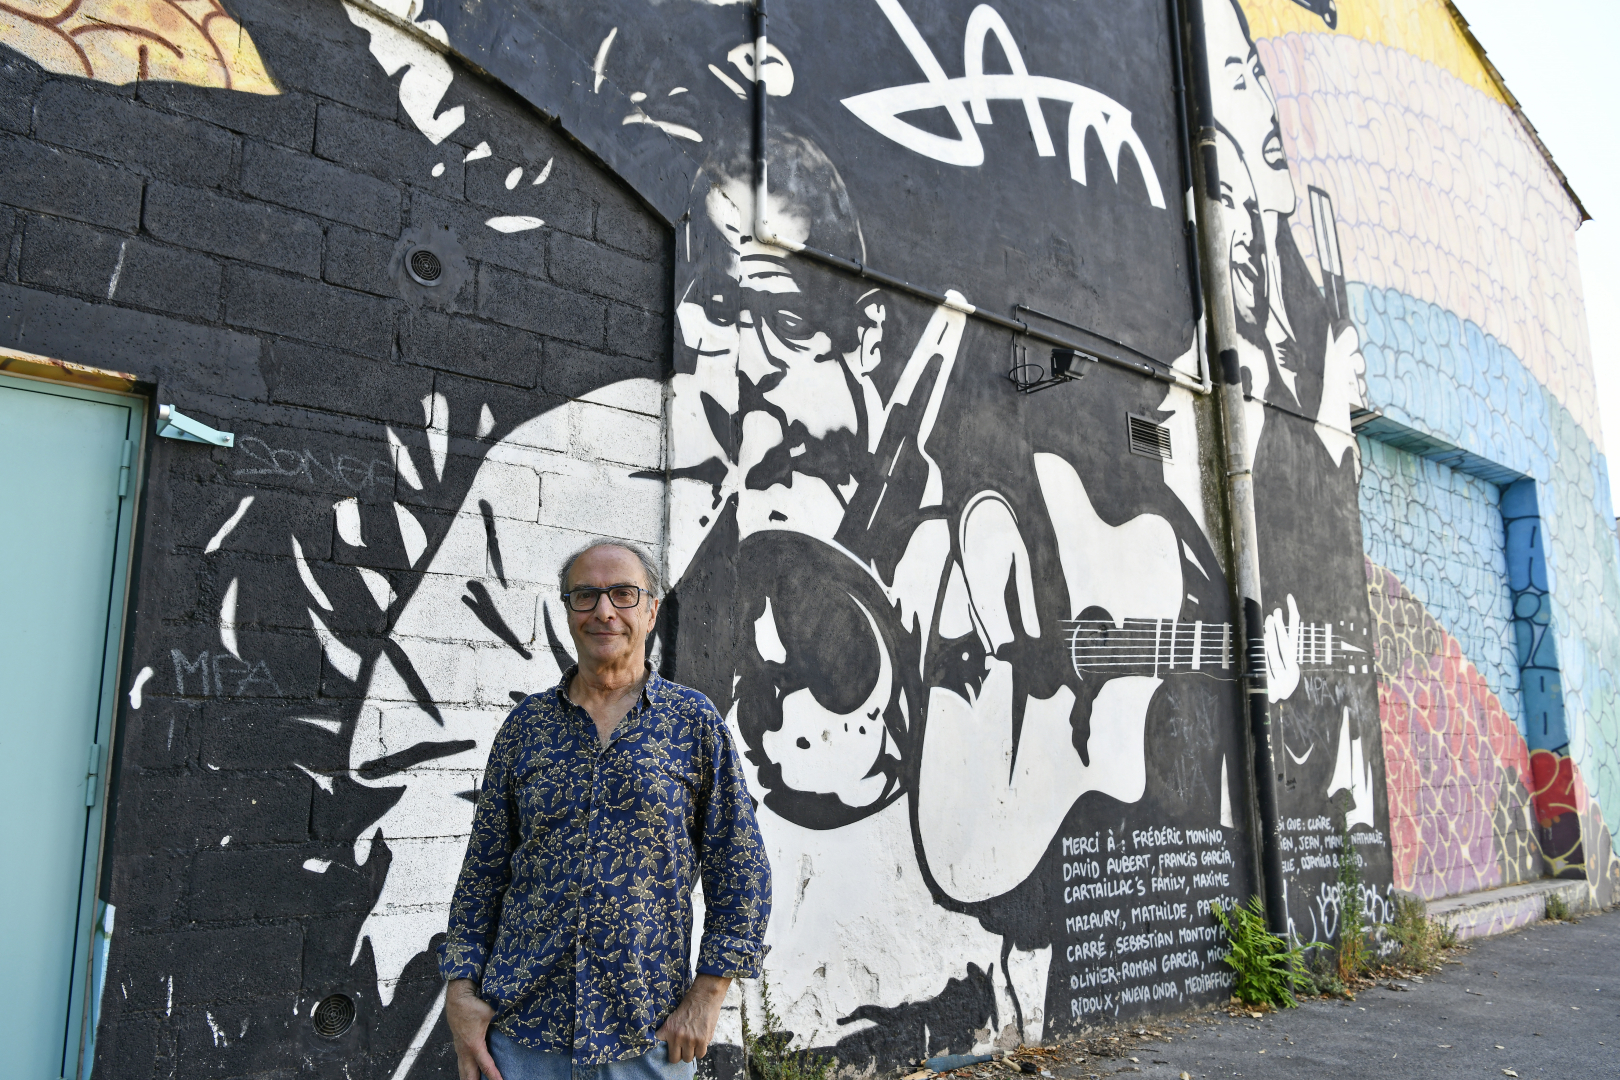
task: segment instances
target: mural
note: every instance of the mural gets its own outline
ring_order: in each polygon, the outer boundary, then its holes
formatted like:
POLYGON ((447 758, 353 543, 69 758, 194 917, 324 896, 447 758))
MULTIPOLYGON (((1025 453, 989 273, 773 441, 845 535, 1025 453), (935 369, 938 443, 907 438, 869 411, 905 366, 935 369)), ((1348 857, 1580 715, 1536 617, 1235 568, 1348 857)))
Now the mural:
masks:
MULTIPOLYGON (((599 155, 655 155, 682 183, 675 196, 625 165, 651 201, 674 197, 674 278, 655 302, 672 313, 669 373, 587 377, 568 402, 534 400, 465 382, 423 396, 420 423, 388 425, 386 452, 333 463, 253 436, 242 439, 232 475, 245 482, 346 484, 328 518, 290 530, 292 564, 275 600, 230 586, 220 600, 220 655, 174 657, 174 681, 226 689, 261 677, 237 627, 291 589, 321 647, 322 694, 349 707, 284 717, 346 743, 343 764, 298 763, 320 791, 322 833, 354 840, 348 857, 306 862, 305 875, 352 869, 373 884, 365 921, 343 952, 412 1038, 397 1075, 413 1069, 443 1009, 429 975, 490 741, 510 703, 555 680, 571 660, 554 614, 557 559, 605 525, 661 551, 675 583, 654 648, 664 671, 709 693, 738 734, 782 888, 768 966, 791 1030, 853 1064, 1035 1041, 1051 1030, 1222 998, 1231 982, 1210 908, 1255 892, 1229 594, 1198 475, 1198 404, 1170 373, 1197 369, 1182 209, 1166 190, 1180 172, 1164 5, 1142 1, 1103 12, 1061 3, 1024 9, 849 1, 835 17, 859 32, 829 41, 824 7, 803 26, 781 13, 759 68, 750 11, 715 5, 538 5, 544 27, 589 64, 580 131, 599 155), (1142 359, 1153 378, 1099 366, 1080 383, 1025 398, 1005 376, 1024 340, 971 316, 975 304, 1067 326, 1142 359), (765 204, 757 206, 750 85, 759 74, 771 99, 765 204), (1126 416, 1162 420, 1183 444, 1167 456, 1129 453, 1126 416), (883 270, 887 287, 785 251, 808 246, 883 270), (907 276, 946 296, 931 304, 893 280, 907 276)), ((432 4, 387 7, 397 23, 348 6, 423 139, 504 180, 511 210, 444 241, 448 262, 559 258, 555 227, 583 159, 485 134, 459 100, 451 67, 427 42, 485 41, 488 15, 432 4)), ((1354 753, 1343 788, 1370 823, 1374 750, 1336 711, 1313 765, 1354 753)), ((1298 682, 1367 647, 1289 623, 1282 656, 1298 682)), ((401 294, 424 312, 460 302, 402 282, 401 294)), ((210 550, 227 548, 246 501, 224 516, 210 550)), ((507 81, 528 94, 549 70, 531 65, 507 81)), ((616 306, 607 311, 610 338, 643 316, 616 306)), ((1323 933, 1336 897, 1310 900, 1323 933)), ((1298 829, 1320 841, 1332 830, 1316 819, 1298 829)), ((741 1041, 733 1011, 720 1038, 741 1041)))
POLYGON ((8 0, 0 5, 0 43, 25 55, 49 71, 123 86, 138 80, 170 81, 258 94, 280 93, 249 35, 218 0, 8 0))
POLYGON ((1243 385, 1259 537, 1259 550, 1287 925, 1305 940, 1329 940, 1336 934, 1340 906, 1337 846, 1341 825, 1348 830, 1366 883, 1360 903, 1374 922, 1386 916, 1391 877, 1384 762, 1372 657, 1373 645, 1355 497, 1359 464, 1349 413, 1362 400, 1359 337, 1348 312, 1337 218, 1330 193, 1296 184, 1282 137, 1277 101, 1245 14, 1237 0, 1209 0, 1203 7, 1217 143, 1213 183, 1217 184, 1238 336, 1236 377, 1243 385), (1301 228, 1323 237, 1337 260, 1320 267, 1308 265, 1296 241, 1301 228), (1313 659, 1321 670, 1300 670, 1313 659))
MULTIPOLYGON (((1368 554, 1399 575, 1397 586, 1375 565, 1368 588, 1395 605, 1397 653, 1379 657, 1384 702, 1401 701, 1403 680, 1420 680, 1431 644, 1452 641, 1459 654, 1443 661, 1446 702, 1461 704, 1464 728, 1499 747, 1497 708, 1515 723, 1532 759, 1522 768, 1512 747, 1494 752, 1501 775, 1519 778, 1493 794, 1475 772, 1475 797, 1446 801, 1440 832, 1481 835, 1476 810, 1497 806, 1492 843, 1503 853, 1494 872, 1487 854, 1428 881, 1446 889, 1522 866, 1519 783, 1532 795, 1540 851, 1552 873, 1584 873, 1596 898, 1613 896, 1618 866, 1610 838, 1620 806, 1615 759, 1620 703, 1598 657, 1620 640, 1612 606, 1620 592, 1573 237, 1581 212, 1442 2, 1349 5, 1329 22, 1289 0, 1247 0, 1243 5, 1277 109, 1281 153, 1296 187, 1312 192, 1312 208, 1331 205, 1336 230, 1297 215, 1290 227, 1304 263, 1330 294, 1341 288, 1364 368, 1351 401, 1445 457, 1464 456, 1504 475, 1502 501, 1514 630, 1507 634, 1450 605, 1403 621, 1397 587, 1421 593, 1437 580, 1427 563, 1398 569, 1380 535, 1402 517, 1376 485, 1361 485, 1368 554), (1407 637, 1425 619, 1435 621, 1428 640, 1407 637), (1583 769, 1599 780, 1585 796, 1583 769)), ((1421 740, 1411 713, 1393 705, 1383 714, 1392 804, 1414 806, 1407 784, 1421 740)), ((1420 888, 1423 844, 1411 833, 1397 843, 1397 878, 1420 888)), ((1431 731, 1452 730, 1447 714, 1423 707, 1431 731)), ((1484 768, 1484 755, 1458 768, 1484 768)))
MULTIPOLYGON (((1201 462, 1219 460, 1212 404, 1197 393, 1200 343, 1186 241, 1184 177, 1167 4, 852 0, 772 5, 767 41, 751 4, 676 0, 490 5, 388 0, 331 8, 331 26, 416 134, 364 171, 409 173, 410 196, 374 230, 362 291, 405 306, 375 351, 394 386, 318 431, 243 413, 235 449, 209 453, 210 496, 178 540, 201 565, 186 602, 209 617, 133 663, 130 709, 171 709, 165 752, 188 722, 295 745, 297 836, 324 846, 276 869, 265 896, 320 894, 337 914, 299 923, 307 984, 342 988, 361 1004, 361 1033, 396 1078, 448 1073, 433 947, 442 930, 489 744, 507 709, 572 663, 555 604, 557 560, 604 530, 651 546, 675 582, 654 641, 654 663, 713 698, 742 746, 779 886, 768 971, 794 1036, 858 1067, 1033 1041, 1073 1027, 1223 1000, 1231 982, 1210 908, 1261 891, 1222 502, 1201 462), (1071 335, 1120 365, 1082 363, 1084 378, 1026 397, 1005 376, 1048 347, 985 314, 1071 335), (545 344, 462 333, 468 313, 497 309, 545 344), (452 356, 465 370, 408 379, 405 350, 452 356), (421 245, 442 254, 443 286, 424 285, 404 257, 421 245), (1163 451, 1131 446, 1130 420, 1162 425, 1163 451), (587 271, 607 297, 584 303, 560 284, 587 271), (502 109, 460 58, 502 84, 502 109), (442 194, 479 190, 476 211, 442 194)), ((1288 927, 1305 940, 1332 940, 1348 903, 1382 921, 1396 886, 1435 897, 1554 872, 1583 874, 1599 902, 1617 897, 1620 697, 1605 660, 1620 649, 1620 587, 1571 240, 1574 210, 1437 0, 1406 5, 1206 0, 1220 236, 1240 340, 1230 378, 1243 386, 1260 537, 1262 618, 1288 927), (1354 424, 1371 414, 1526 479, 1499 492, 1423 464, 1426 492, 1354 424), (1449 574, 1489 554, 1506 584, 1449 574), (1362 861, 1361 895, 1340 896, 1338 865, 1362 861), (1455 559, 1425 564, 1450 528, 1455 559), (1434 522, 1409 507, 1451 498, 1434 522)), ((148 78, 275 94, 249 33, 212 2, 55 6, 0 0, 0 41, 53 71, 122 84, 148 78)), ((265 349, 265 383, 346 392, 276 348, 265 349)), ((739 993, 723 1017, 716 1071, 735 1069, 739 993)), ((251 1037, 204 1011, 214 1050, 251 1037)))

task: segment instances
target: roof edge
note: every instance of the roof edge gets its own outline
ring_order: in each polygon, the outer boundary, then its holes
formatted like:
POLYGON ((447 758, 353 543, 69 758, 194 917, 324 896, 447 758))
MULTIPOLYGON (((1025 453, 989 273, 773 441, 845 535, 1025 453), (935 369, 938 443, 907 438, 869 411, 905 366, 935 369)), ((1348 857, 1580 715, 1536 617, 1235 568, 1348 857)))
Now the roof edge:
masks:
POLYGON ((1553 172, 1580 215, 1580 224, 1593 219, 1564 172, 1557 164, 1550 150, 1542 140, 1537 130, 1525 114, 1517 98, 1507 86, 1504 78, 1488 56, 1484 47, 1473 33, 1469 23, 1452 0, 1442 0, 1450 16, 1533 143, 1540 152, 1545 162, 1553 172))

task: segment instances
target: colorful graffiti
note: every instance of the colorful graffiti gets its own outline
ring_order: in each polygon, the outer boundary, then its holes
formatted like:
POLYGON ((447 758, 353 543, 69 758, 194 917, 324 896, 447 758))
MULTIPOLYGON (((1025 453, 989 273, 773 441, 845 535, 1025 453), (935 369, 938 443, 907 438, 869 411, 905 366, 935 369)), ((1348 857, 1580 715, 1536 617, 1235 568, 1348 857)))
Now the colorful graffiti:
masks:
MULTIPOLYGON (((1362 361, 1356 388, 1367 410, 1446 451, 1459 450, 1505 472, 1497 509, 1508 575, 1478 567, 1458 581, 1408 533, 1434 515, 1428 503, 1393 505, 1386 484, 1362 482, 1361 508, 1382 643, 1380 689, 1398 883, 1433 895, 1512 880, 1527 864, 1529 843, 1553 873, 1586 875, 1595 900, 1612 895, 1620 868, 1610 837, 1620 806, 1620 689, 1600 659, 1620 644, 1620 577, 1573 236, 1582 213, 1448 3, 1375 1, 1325 15, 1289 0, 1245 0, 1243 6, 1276 106, 1284 155, 1296 190, 1317 192, 1336 229, 1297 213, 1287 223, 1310 272, 1327 286, 1341 280, 1362 361), (1443 763, 1423 757, 1442 734, 1460 758, 1443 763), (1457 862, 1448 864, 1431 846, 1445 836, 1459 839, 1457 862), (1489 604, 1476 603, 1491 576, 1489 604), (1532 535, 1545 552, 1522 547, 1532 535)), ((1475 502, 1493 500, 1482 481, 1475 502)))
POLYGON ((168 81, 272 96, 280 92, 247 32, 217 0, 5 0, 0 3, 0 43, 19 52, 48 70, 121 86, 140 80, 168 81))
POLYGON ((1541 876, 1541 861, 1530 812, 1532 794, 1529 752, 1512 718, 1458 642, 1392 572, 1367 560, 1369 600, 1378 634, 1379 707, 1383 725, 1396 886, 1429 899, 1511 884, 1541 876))

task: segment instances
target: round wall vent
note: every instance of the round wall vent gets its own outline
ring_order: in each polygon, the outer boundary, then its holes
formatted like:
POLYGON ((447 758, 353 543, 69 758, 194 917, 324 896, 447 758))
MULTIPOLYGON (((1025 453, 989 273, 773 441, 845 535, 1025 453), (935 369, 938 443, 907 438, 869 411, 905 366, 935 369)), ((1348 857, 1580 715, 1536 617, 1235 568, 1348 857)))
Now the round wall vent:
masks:
POLYGON ((434 287, 440 284, 444 274, 444 268, 440 258, 436 253, 425 248, 417 248, 409 254, 406 263, 408 272, 414 281, 423 286, 434 287))
POLYGON ((312 1022, 316 1034, 325 1038, 337 1038, 347 1032, 354 1022, 356 1012, 353 1000, 342 994, 334 994, 320 1001, 313 1011, 312 1022))

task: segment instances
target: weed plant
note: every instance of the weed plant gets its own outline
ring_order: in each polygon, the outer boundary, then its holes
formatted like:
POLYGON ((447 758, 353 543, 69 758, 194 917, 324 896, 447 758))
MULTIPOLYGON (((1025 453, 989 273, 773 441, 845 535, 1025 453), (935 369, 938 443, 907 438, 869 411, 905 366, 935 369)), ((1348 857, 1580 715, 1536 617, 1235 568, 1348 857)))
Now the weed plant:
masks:
POLYGON ((1390 938, 1398 945, 1393 961, 1404 968, 1425 973, 1435 970, 1442 964, 1444 953, 1458 944, 1456 930, 1447 924, 1429 919, 1423 900, 1413 897, 1396 896, 1392 921, 1386 926, 1390 938))
POLYGON ((1337 953, 1337 975, 1340 983, 1351 984, 1369 969, 1370 954, 1365 914, 1361 898, 1362 877, 1359 858, 1353 847, 1347 821, 1340 829, 1341 842, 1338 877, 1340 897, 1339 902, 1339 941, 1337 953))
POLYGON ((1269 931, 1260 897, 1255 895, 1247 907, 1235 906, 1228 912, 1218 903, 1213 906, 1213 913, 1227 934, 1230 950, 1224 960, 1234 971, 1234 995, 1247 1004, 1290 1008, 1298 1005, 1292 991, 1313 989, 1313 983, 1305 969, 1305 946, 1288 944, 1283 938, 1269 931))
POLYGON ((783 1030, 783 1023, 776 1011, 768 980, 762 977, 760 984, 761 994, 761 1030, 756 1032, 750 1024, 746 993, 743 997, 741 1016, 745 1074, 752 1080, 830 1080, 836 1063, 832 1060, 815 1055, 809 1051, 791 1049, 792 1033, 783 1030))
POLYGON ((1574 921, 1570 907, 1561 894, 1554 892, 1550 892, 1546 895, 1545 910, 1545 918, 1550 921, 1574 921))

